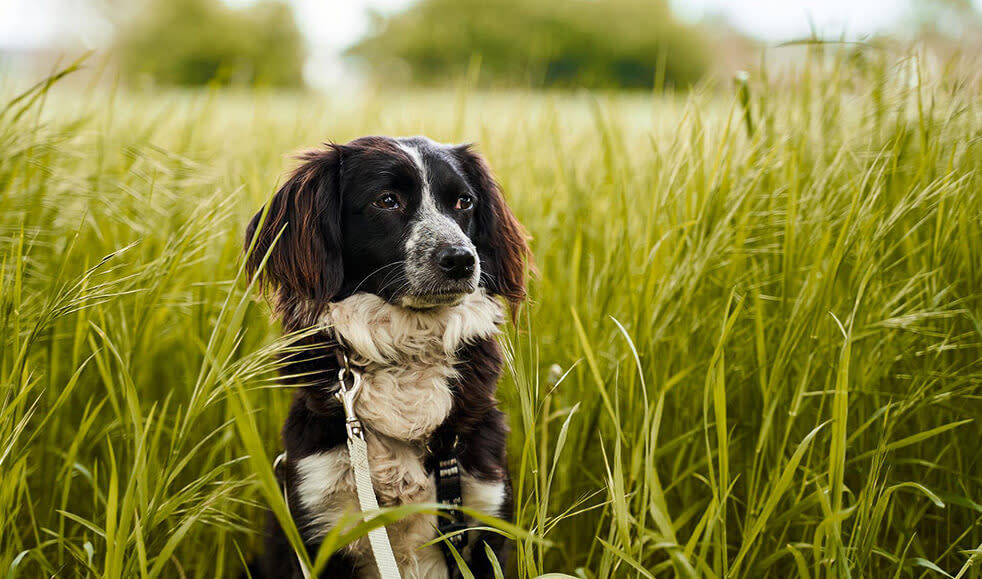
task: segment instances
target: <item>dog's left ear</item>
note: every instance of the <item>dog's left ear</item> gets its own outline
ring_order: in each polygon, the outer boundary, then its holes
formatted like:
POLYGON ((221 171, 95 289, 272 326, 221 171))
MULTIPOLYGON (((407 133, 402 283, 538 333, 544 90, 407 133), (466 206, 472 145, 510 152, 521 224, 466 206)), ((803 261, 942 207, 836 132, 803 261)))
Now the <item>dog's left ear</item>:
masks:
POLYGON ((247 274, 258 277, 262 286, 274 290, 278 298, 276 306, 282 316, 290 305, 305 301, 322 304, 330 300, 338 291, 343 281, 340 217, 340 165, 341 147, 333 146, 303 153, 298 157, 302 162, 270 201, 268 207, 258 212, 251 221, 246 232, 245 249, 249 251, 246 262, 247 274))
POLYGON ((503 296, 514 311, 526 295, 526 265, 531 259, 525 230, 509 208, 486 160, 468 144, 455 148, 454 153, 461 165, 470 186, 476 190, 479 196, 475 215, 476 233, 474 241, 480 257, 483 284, 491 294, 503 296))

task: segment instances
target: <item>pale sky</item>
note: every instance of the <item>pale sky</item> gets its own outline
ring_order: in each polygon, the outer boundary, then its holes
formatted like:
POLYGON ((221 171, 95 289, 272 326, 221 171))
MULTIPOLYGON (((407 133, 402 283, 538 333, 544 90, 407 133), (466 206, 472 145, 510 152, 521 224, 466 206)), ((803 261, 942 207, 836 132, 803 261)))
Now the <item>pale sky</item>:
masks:
MULTIPOLYGON (((911 20, 913 0, 670 0, 680 17, 695 21, 707 15, 721 15, 743 32, 764 40, 774 42, 809 36, 813 26, 821 36, 855 38, 890 29, 911 20)), ((0 50, 70 46, 92 48, 106 47, 112 40, 112 26, 91 7, 93 0, 0 0, 0 50)), ((330 78, 343 73, 339 54, 363 35, 370 27, 370 10, 388 12, 406 8, 413 0, 288 0, 296 12, 298 23, 307 41, 311 56, 307 71, 317 70, 317 76, 330 78)), ((224 0, 231 5, 249 4, 255 0, 224 0)), ((982 0, 973 0, 977 7, 982 7, 982 0)))

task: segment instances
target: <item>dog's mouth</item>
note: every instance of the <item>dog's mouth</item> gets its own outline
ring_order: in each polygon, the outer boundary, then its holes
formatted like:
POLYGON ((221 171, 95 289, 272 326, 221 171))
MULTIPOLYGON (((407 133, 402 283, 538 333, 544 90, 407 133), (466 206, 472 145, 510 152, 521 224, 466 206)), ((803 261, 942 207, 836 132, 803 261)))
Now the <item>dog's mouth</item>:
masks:
POLYGON ((466 287, 452 287, 433 292, 419 293, 408 293, 398 297, 398 302, 400 306, 412 309, 422 310, 431 309, 444 306, 454 306, 463 302, 466 297, 476 291, 476 284, 467 284, 466 287))
POLYGON ((417 296, 415 295, 409 295, 403 296, 400 300, 400 305, 407 308, 419 310, 431 309, 443 306, 454 306, 460 304, 468 294, 464 293, 458 293, 454 294, 437 294, 417 296))

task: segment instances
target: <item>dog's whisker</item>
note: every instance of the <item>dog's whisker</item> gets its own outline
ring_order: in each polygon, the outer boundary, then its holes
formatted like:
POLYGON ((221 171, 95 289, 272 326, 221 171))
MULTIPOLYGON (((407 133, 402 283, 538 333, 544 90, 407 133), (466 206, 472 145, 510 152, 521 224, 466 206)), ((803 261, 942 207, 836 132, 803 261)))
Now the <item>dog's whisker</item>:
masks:
POLYGON ((385 290, 393 284, 400 282, 403 284, 394 291, 397 293, 409 288, 409 284, 408 280, 396 278, 382 286, 379 289, 380 292, 385 290))
POLYGON ((381 266, 365 276, 361 281, 357 284, 352 293, 357 292, 367 280, 377 273, 389 268, 405 263, 405 260, 398 260, 382 266, 381 266))

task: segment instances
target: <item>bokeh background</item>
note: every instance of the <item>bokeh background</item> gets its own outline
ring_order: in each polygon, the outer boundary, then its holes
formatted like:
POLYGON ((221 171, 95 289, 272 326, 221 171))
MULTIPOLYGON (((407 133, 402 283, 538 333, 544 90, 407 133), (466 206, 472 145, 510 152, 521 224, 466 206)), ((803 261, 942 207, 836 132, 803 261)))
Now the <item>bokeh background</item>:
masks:
POLYGON ((755 68, 765 61, 773 72, 803 57, 801 49, 765 50, 792 41, 811 39, 872 42, 922 42, 938 62, 948 64, 955 54, 974 56, 982 49, 982 19, 979 0, 746 0, 573 0, 349 0, 0 0, 0 69, 9 76, 33 78, 83 51, 96 51, 96 61, 113 72, 102 79, 119 79, 131 86, 198 85, 207 84, 301 88, 348 92, 370 84, 445 86, 471 71, 487 87, 535 88, 646 89, 656 85, 684 89, 697 83, 730 78, 735 71, 755 68))

